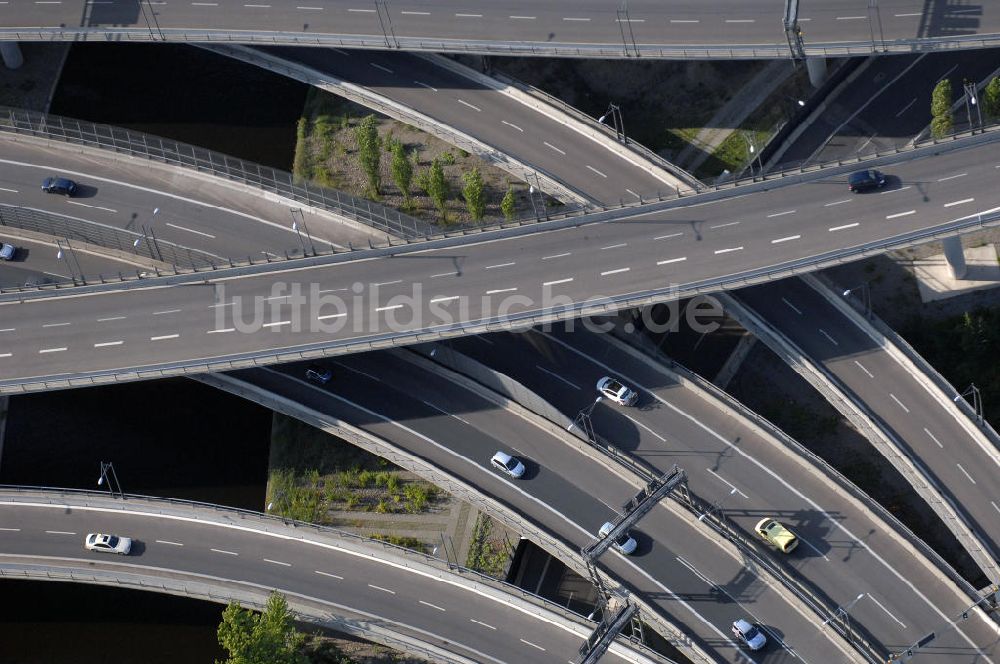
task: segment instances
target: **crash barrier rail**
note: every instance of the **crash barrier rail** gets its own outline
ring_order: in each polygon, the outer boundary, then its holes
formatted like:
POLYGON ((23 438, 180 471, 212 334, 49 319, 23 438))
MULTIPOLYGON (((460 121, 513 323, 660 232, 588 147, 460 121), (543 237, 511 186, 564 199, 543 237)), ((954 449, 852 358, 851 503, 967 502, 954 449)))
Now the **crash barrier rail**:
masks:
POLYGON ((83 145, 187 168, 232 181, 244 183, 312 207, 343 216, 381 231, 401 237, 418 237, 432 231, 430 224, 363 198, 297 180, 289 173, 203 148, 128 129, 9 107, 0 107, 0 131, 83 145))
MULTIPOLYGON (((439 579, 447 580, 450 575, 457 575, 476 585, 485 586, 494 591, 514 596, 559 615, 588 629, 592 627, 591 622, 583 615, 519 587, 447 560, 380 540, 326 526, 245 509, 183 499, 156 497, 137 494, 111 494, 106 492, 59 487, 12 485, 0 485, 0 503, 16 501, 23 503, 28 499, 55 505, 128 509, 137 509, 150 514, 169 516, 182 515, 186 518, 202 522, 229 525, 237 523, 242 527, 265 533, 273 533, 305 539, 307 534, 327 539, 340 540, 362 545, 374 552, 380 551, 397 557, 398 566, 409 569, 432 567, 439 579), (198 513, 208 511, 208 515, 198 513)), ((663 657, 633 638, 621 635, 633 647, 649 652, 651 658, 662 661, 663 657)))
MULTIPOLYGON (((634 214, 648 213, 676 205, 696 194, 726 196, 738 193, 737 189, 744 186, 747 193, 768 188, 774 181, 789 178, 795 182, 822 176, 823 172, 867 162, 877 165, 898 155, 940 146, 962 149, 973 145, 1000 140, 1000 122, 981 129, 953 134, 949 137, 906 146, 895 146, 885 153, 841 159, 825 164, 806 166, 738 179, 703 187, 700 191, 678 190, 674 195, 662 197, 655 203, 624 203, 618 206, 595 206, 599 211, 573 211, 557 214, 546 212, 544 217, 524 218, 487 225, 457 225, 446 229, 429 231, 418 237, 412 232, 395 241, 388 234, 386 242, 374 243, 370 239, 366 246, 328 247, 312 244, 307 257, 330 257, 341 254, 375 249, 395 253, 410 244, 458 238, 496 231, 531 232, 543 221, 566 225, 580 225, 592 222, 624 218, 634 214)), ((977 215, 976 222, 966 218, 929 231, 920 231, 850 249, 839 250, 775 267, 757 270, 747 277, 738 276, 708 280, 694 286, 695 290, 677 291, 678 296, 727 288, 733 288, 800 272, 803 268, 827 266, 965 231, 975 226, 993 225, 997 215, 977 215)), ((276 256, 265 254, 260 258, 230 259, 210 267, 167 270, 157 269, 154 276, 173 276, 229 268, 241 268, 302 259, 294 255, 276 256)), ((0 293, 42 291, 74 286, 69 282, 0 289, 0 293)), ((136 279, 123 274, 118 281, 136 279)), ((0 114, 0 130, 6 129, 0 114)))
POLYGON ((867 40, 809 44, 803 41, 800 48, 793 49, 784 38, 773 44, 739 45, 661 45, 639 44, 629 38, 614 44, 565 44, 456 39, 447 40, 397 36, 391 29, 369 35, 316 34, 272 31, 243 31, 176 29, 162 28, 153 22, 141 27, 111 28, 5 28, 0 31, 0 40, 33 41, 167 42, 178 43, 226 43, 410 50, 512 56, 685 59, 763 59, 812 57, 841 57, 876 54, 895 54, 975 48, 994 48, 1000 45, 1000 36, 995 34, 922 38, 884 39, 876 37, 867 40))

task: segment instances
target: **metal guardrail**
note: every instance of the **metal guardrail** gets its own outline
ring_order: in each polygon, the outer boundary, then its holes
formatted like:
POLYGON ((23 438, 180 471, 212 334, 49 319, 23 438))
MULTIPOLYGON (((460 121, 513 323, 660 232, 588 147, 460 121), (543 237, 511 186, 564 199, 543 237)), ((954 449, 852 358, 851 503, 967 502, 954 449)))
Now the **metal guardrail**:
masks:
POLYGON ((801 52, 793 51, 784 39, 773 44, 741 45, 661 45, 637 44, 631 41, 613 44, 570 44, 451 39, 428 39, 398 36, 392 33, 365 35, 318 34, 270 31, 248 31, 228 32, 219 30, 167 29, 151 24, 143 27, 121 28, 0 28, 0 40, 33 41, 67 41, 203 43, 228 43, 381 49, 420 50, 440 52, 516 56, 611 58, 702 59, 769 59, 807 56, 820 57, 840 57, 876 54, 895 54, 977 48, 1000 47, 1000 34, 886 40, 877 38, 852 42, 802 43, 801 52))
POLYGON ((128 129, 8 107, 0 107, 0 131, 83 145, 187 168, 232 181, 244 183, 318 209, 341 215, 381 231, 401 237, 419 237, 432 231, 430 224, 368 200, 338 191, 298 181, 289 173, 210 150, 128 129))

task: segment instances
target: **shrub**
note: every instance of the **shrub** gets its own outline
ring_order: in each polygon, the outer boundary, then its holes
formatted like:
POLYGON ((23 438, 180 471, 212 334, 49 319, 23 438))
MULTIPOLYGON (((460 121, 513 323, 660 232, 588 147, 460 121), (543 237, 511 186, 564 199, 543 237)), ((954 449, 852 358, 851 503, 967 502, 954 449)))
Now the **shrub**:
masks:
POLYGON ((485 212, 485 192, 484 185, 481 174, 477 166, 472 171, 463 175, 463 179, 465 183, 463 190, 463 195, 466 201, 466 205, 471 217, 475 221, 481 221, 485 212))
POLYGON ((431 164, 427 186, 427 192, 440 212, 442 222, 446 222, 446 208, 447 200, 450 194, 450 188, 444 174, 443 169, 439 160, 435 159, 431 164))
POLYGON ((368 192, 371 197, 377 199, 381 188, 381 144, 377 129, 375 115, 367 115, 355 129, 358 146, 358 156, 360 165, 368 180, 368 192))
POLYGON ((516 204, 513 186, 509 186, 500 204, 501 211, 507 220, 513 220, 516 214, 516 204))

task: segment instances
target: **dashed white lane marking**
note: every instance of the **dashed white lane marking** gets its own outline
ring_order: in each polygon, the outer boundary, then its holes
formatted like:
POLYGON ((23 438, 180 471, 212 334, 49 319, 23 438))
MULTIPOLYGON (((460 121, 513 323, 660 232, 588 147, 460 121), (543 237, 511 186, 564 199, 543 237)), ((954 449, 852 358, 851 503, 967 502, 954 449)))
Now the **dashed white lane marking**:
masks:
POLYGON ((906 629, 906 625, 901 621, 870 593, 866 593, 869 598, 891 618, 896 622, 904 629, 906 629))
POLYGON ((349 7, 348 12, 361 13, 375 13, 376 9, 358 9, 350 8, 349 7))
POLYGON ((492 630, 496 630, 496 627, 493 626, 475 619, 470 618, 470 621, 492 630))
POLYGON ((271 5, 249 4, 245 4, 242 6, 250 8, 269 8, 272 6, 271 5))
POLYGON ((381 282, 377 282, 372 284, 373 287, 379 287, 401 283, 402 283, 402 280, 391 280, 393 281, 381 282))
POLYGON ((505 120, 501 120, 502 124, 509 126, 513 128, 518 131, 523 133, 524 130, 520 127, 505 120))
POLYGON ((399 304, 394 305, 388 305, 376 308, 375 310, 376 312, 387 311, 398 309, 403 307, 405 305, 399 304))
POLYGON ((264 558, 263 561, 269 563, 282 566, 291 567, 290 563, 280 561, 264 558))
POLYGON ((56 347, 54 348, 42 349, 37 352, 40 354, 45 354, 49 353, 62 352, 67 350, 67 347, 56 347))
POLYGON ((799 309, 788 300, 782 296, 783 303, 785 304, 799 315, 802 315, 802 311, 799 309))
POLYGON ((889 219, 893 219, 910 215, 915 214, 916 210, 912 210, 904 212, 888 215, 884 218, 889 219))
POLYGON ((325 315, 317 316, 317 320, 325 320, 344 317, 347 315, 345 311, 344 313, 327 314, 325 315))
POLYGON ((442 273, 431 275, 430 279, 431 278, 438 278, 452 276, 458 276, 459 272, 451 271, 453 272, 442 273))
POLYGON ((219 303, 211 305, 209 305, 209 308, 220 308, 225 307, 232 306, 235 304, 235 300, 231 302, 229 302, 219 303))
POLYGON ((434 298, 429 301, 431 303, 436 303, 452 301, 457 299, 461 296, 447 296, 443 297, 434 298))
POLYGON ((508 292, 513 292, 518 290, 517 287, 510 287, 512 288, 499 289, 495 289, 486 291, 487 295, 503 293, 508 292))
POLYGON ((909 189, 912 187, 909 185, 907 186, 901 187, 897 189, 892 189, 880 192, 879 193, 880 196, 901 192, 909 189))
POLYGON ((605 246, 600 248, 600 250, 607 250, 624 247, 628 246, 628 243, 619 243, 617 244, 605 246))
POLYGON ((874 375, 863 365, 858 361, 856 359, 854 362, 858 368, 859 368, 870 378, 874 378, 874 375))
POLYGON ((794 235, 792 236, 788 236, 772 240, 771 241, 772 244, 776 244, 794 240, 801 239, 801 235, 794 235))
POLYGON ((851 202, 854 199, 843 199, 841 200, 835 201, 830 203, 824 204, 824 207, 829 207, 838 205, 851 202))
POLYGON ((105 347, 118 346, 123 344, 123 340, 118 340, 114 341, 104 342, 93 343, 94 348, 101 348, 105 347))
POLYGON ((44 328, 57 327, 61 327, 71 325, 71 323, 69 322, 62 322, 60 323, 43 324, 42 327, 44 328))
POLYGON ((195 234, 212 239, 216 239, 216 236, 208 233, 192 229, 167 222, 165 225, 179 230, 195 234))
POLYGON ((15 532, 19 532, 22 530, 19 528, 0 528, 0 531, 15 532))
POLYGON ((724 21, 727 23, 754 23, 756 19, 728 19, 724 21))
POLYGON ((163 315, 181 312, 183 310, 179 309, 170 309, 172 310, 168 310, 156 311, 151 314, 153 315, 163 315))
POLYGON ((150 341, 154 341, 174 339, 179 337, 179 333, 176 333, 168 335, 162 335, 150 337, 150 341))
POLYGON ((158 540, 153 540, 157 543, 174 546, 184 546, 183 543, 176 542, 164 540, 160 540, 156 539, 158 540))
POLYGON ((566 252, 564 253, 542 257, 542 260, 547 260, 559 258, 569 256, 571 255, 571 252, 566 252))
POLYGON ((960 464, 956 463, 956 465, 968 479, 972 484, 976 484, 976 482, 964 467, 960 464))
POLYGON ((9 353, 0 353, 0 358, 7 358, 12 357, 12 353, 8 352, 9 353))
POLYGON ((227 555, 237 556, 240 555, 236 552, 211 548, 210 551, 227 555))
POLYGON ((539 365, 536 365, 536 369, 545 373, 568 385, 574 389, 578 390, 582 389, 577 385, 556 373, 549 370, 539 365))
POLYGON ((481 18, 482 18, 482 14, 458 13, 457 13, 454 16, 459 17, 481 18))
POLYGON ((654 430, 648 426, 632 417, 628 415, 623 413, 627 419, 628 419, 636 425, 644 429, 662 442, 667 442, 665 438, 654 430))
POLYGON ((350 54, 346 51, 334 48, 330 48, 329 50, 337 53, 346 57, 350 57, 350 54))
POLYGON ((682 236, 685 233, 681 232, 674 233, 665 235, 657 236, 653 238, 655 240, 668 239, 682 236))
POLYGON ((951 202, 943 205, 946 208, 955 206, 971 202, 974 202, 975 198, 969 198, 951 202))
POLYGON ((641 201, 641 197, 640 195, 629 188, 626 188, 626 192, 627 192, 634 196, 641 201))
POLYGON ((396 594, 396 592, 392 590, 379 586, 372 584, 366 584, 370 587, 374 589, 378 590, 391 594, 396 594))
POLYGON ((607 178, 607 175, 597 169, 593 167, 588 164, 586 167, 588 169, 595 173, 604 178, 607 178))
POLYGON ((297 6, 296 9, 301 10, 306 10, 321 11, 324 9, 321 7, 301 6, 297 6))
POLYGON ((192 2, 191 5, 194 6, 218 6, 218 3, 196 2, 192 2))
POLYGON ((824 336, 832 343, 839 346, 839 343, 823 329, 819 329, 819 332, 824 336))
POLYGON ((370 63, 371 66, 378 69, 390 74, 394 74, 394 71, 386 67, 376 63, 370 63))
POLYGON ((924 15, 920 12, 916 12, 912 13, 903 13, 895 14, 892 16, 897 17, 918 17, 924 15))
POLYGON ((680 24, 689 23, 698 23, 701 21, 699 20, 688 20, 676 19, 672 19, 671 18, 670 23, 676 23, 680 24))
POLYGON ((1 330, 0 328, 0 333, 7 332, 12 332, 16 331, 16 328, 2 328, 1 330))
POLYGON ((779 213, 775 213, 767 215, 767 218, 773 218, 787 215, 794 214, 798 211, 795 210, 784 211, 779 213))
POLYGON ((432 90, 434 92, 438 92, 438 89, 428 84, 424 83, 420 81, 414 80, 413 82, 416 84, 428 89, 432 90))
POLYGON ((656 265, 662 265, 686 261, 686 257, 678 257, 680 258, 664 259, 666 260, 657 261, 656 265))
POLYGON ((721 224, 710 226, 709 229, 716 229, 738 225, 742 222, 736 221, 732 221, 734 222, 729 222, 721 224))
POLYGON ((314 570, 316 574, 340 580, 344 580, 344 577, 339 575, 334 574, 317 570, 314 570))
POLYGON ((892 393, 888 394, 892 400, 893 399, 906 413, 910 413, 910 409, 904 404, 892 393))
POLYGON ((544 652, 546 651, 546 649, 538 645, 528 641, 522 638, 518 639, 523 643, 527 645, 537 649, 544 652))
POLYGON ((430 12, 420 11, 404 11, 400 11, 402 15, 428 15, 432 14, 430 12))
POLYGON ((12 193, 19 193, 19 191, 18 190, 0 187, 0 191, 4 191, 12 193))
POLYGON ((205 333, 209 334, 226 333, 235 331, 235 328, 221 328, 217 329, 209 330, 205 333))
POLYGON ((963 173, 959 174, 938 179, 937 182, 942 182, 951 180, 967 176, 968 173, 963 173))
POLYGON ((282 321, 276 321, 262 324, 262 328, 280 327, 286 325, 290 325, 292 321, 288 320, 282 321))
POLYGON ((866 18, 867 17, 861 16, 843 16, 841 17, 836 17, 836 20, 862 20, 866 18))
POLYGON ((562 155, 566 155, 566 152, 555 146, 543 140, 543 144, 553 150, 561 154, 562 155))
POLYGON ((997 503, 991 500, 991 503, 995 510, 996 509, 1000 514, 1000 506, 997 505, 997 503))
POLYGON ((561 20, 566 21, 589 22, 593 19, 589 18, 566 17, 565 17, 564 16, 561 20))
POLYGON ((534 16, 526 16, 516 15, 512 15, 508 17, 509 19, 518 20, 534 20, 537 18, 534 16))
POLYGON ((917 98, 913 98, 909 103, 905 105, 902 109, 895 114, 895 117, 899 117, 909 109, 917 100, 917 98))
POLYGON ((630 271, 629 267, 624 268, 620 268, 612 270, 604 271, 600 273, 600 276, 607 276, 611 275, 630 271))
POLYGON ((727 248, 713 251, 717 255, 719 254, 723 254, 742 250, 745 248, 742 246, 738 246, 740 247, 727 248))
POLYGON ((710 468, 706 468, 706 470, 732 489, 739 495, 748 500, 748 496, 738 488, 738 487, 727 480, 718 473, 710 468))
POLYGON ((111 317, 101 318, 97 319, 97 322, 105 322, 109 321, 122 320, 126 318, 126 316, 113 316, 115 317, 111 317))
POLYGON ((461 99, 457 99, 458 102, 478 112, 481 112, 481 109, 461 99))
POLYGON ((440 606, 421 600, 417 600, 421 604, 440 611, 444 612, 447 610, 440 606))
POLYGON ((856 222, 848 224, 839 226, 832 227, 827 230, 830 232, 835 232, 859 226, 859 222, 856 222))
POLYGON ((935 435, 925 427, 924 430, 927 434, 939 447, 939 448, 943 449, 943 445, 935 435))
POLYGON ((550 286, 555 285, 572 282, 575 278, 566 278, 545 282, 543 282, 542 286, 550 286))
POLYGON ((76 535, 78 533, 69 531, 64 531, 46 530, 45 533, 50 534, 76 535))
POLYGON ((498 264, 487 266, 483 269, 489 270, 516 265, 516 262, 505 262, 507 263, 498 264))
POLYGON ((616 19, 616 22, 621 23, 644 23, 646 19, 616 19))

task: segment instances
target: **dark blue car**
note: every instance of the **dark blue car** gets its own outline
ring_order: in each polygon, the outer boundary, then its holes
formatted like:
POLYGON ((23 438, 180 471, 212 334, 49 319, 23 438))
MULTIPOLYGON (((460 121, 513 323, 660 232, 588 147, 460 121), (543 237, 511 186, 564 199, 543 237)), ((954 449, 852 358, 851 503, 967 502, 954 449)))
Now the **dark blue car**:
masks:
POLYGON ((48 177, 43 182, 41 187, 44 192, 62 194, 70 197, 74 196, 78 189, 78 185, 73 181, 65 178, 53 177, 48 177))
POLYGON ((883 187, 886 182, 886 176, 881 172, 873 168, 853 173, 849 176, 849 189, 853 192, 859 192, 883 187))

